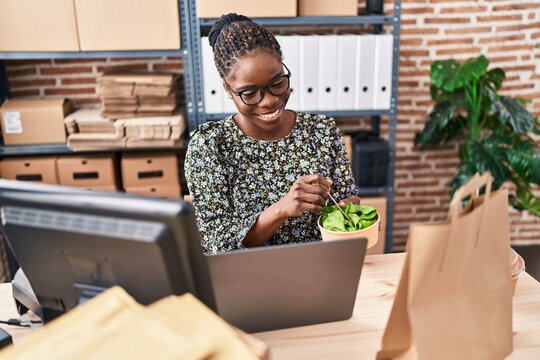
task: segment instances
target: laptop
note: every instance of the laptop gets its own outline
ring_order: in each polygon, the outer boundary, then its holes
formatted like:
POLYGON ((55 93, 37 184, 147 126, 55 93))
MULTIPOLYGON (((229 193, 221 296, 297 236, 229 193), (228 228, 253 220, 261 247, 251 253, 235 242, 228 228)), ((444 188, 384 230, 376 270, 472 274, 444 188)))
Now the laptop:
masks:
POLYGON ((207 255, 208 264, 217 306, 218 314, 229 323, 247 332, 258 332, 349 319, 352 315, 367 244, 367 238, 361 238, 326 242, 315 242, 264 247, 207 255))

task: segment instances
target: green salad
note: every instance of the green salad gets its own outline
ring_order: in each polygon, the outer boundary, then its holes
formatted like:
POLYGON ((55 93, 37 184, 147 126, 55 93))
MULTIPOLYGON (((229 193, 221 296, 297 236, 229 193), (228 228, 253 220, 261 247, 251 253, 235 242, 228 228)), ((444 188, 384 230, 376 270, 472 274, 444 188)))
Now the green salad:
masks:
POLYGON ((368 227, 376 222, 378 218, 377 210, 371 206, 365 206, 348 203, 342 209, 350 219, 345 218, 341 211, 340 211, 336 205, 325 206, 322 211, 321 218, 321 223, 324 229, 332 231, 339 231, 344 232, 360 230, 368 227))

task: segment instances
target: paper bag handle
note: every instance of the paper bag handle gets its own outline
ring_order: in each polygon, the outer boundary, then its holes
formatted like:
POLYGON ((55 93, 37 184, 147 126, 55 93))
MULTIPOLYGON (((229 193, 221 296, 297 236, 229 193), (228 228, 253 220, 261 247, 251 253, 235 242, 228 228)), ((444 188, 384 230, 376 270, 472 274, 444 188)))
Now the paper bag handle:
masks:
POLYGON ((484 197, 489 198, 491 194, 491 188, 493 180, 490 172, 486 172, 481 175, 477 173, 464 185, 457 190, 454 195, 452 199, 449 207, 448 216, 448 220, 452 221, 454 219, 463 211, 462 202, 465 198, 471 196, 471 203, 474 198, 479 196, 481 188, 485 187, 485 192, 484 197))

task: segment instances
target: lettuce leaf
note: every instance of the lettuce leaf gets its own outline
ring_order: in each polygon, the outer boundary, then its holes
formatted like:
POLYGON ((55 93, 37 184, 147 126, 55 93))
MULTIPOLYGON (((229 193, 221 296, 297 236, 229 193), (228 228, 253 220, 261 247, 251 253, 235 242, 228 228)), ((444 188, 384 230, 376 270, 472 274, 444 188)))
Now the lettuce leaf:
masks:
POLYGON ((378 217, 377 211, 374 207, 370 206, 357 205, 349 202, 342 210, 346 213, 351 220, 346 219, 336 205, 325 206, 322 211, 321 216, 321 221, 323 228, 332 231, 339 231, 343 232, 360 230, 368 227, 372 225, 377 221, 378 217))

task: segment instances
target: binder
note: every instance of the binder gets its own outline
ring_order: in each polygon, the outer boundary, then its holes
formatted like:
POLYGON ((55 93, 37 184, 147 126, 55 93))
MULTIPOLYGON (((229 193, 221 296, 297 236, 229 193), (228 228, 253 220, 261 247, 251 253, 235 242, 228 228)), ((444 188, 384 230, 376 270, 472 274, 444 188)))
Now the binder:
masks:
MULTIPOLYGON (((220 84, 222 88, 223 93, 222 98, 222 112, 225 114, 230 114, 237 113, 237 109, 233 99, 229 98, 223 87, 222 83, 220 78, 220 84)), ((236 95, 232 94, 233 98, 236 95)))
POLYGON ((337 62, 337 95, 336 108, 339 110, 351 110, 355 108, 354 101, 355 92, 356 66, 356 49, 357 35, 342 35, 338 37, 337 62))
POLYGON ((296 35, 291 35, 289 36, 279 36, 279 40, 281 47, 283 58, 283 62, 289 69, 291 73, 290 82, 290 96, 288 101, 287 108, 293 110, 300 110, 300 55, 299 51, 300 45, 300 36, 296 35))
POLYGON ((361 110, 372 109, 373 103, 373 89, 374 81, 375 59, 375 41, 376 35, 357 35, 356 58, 356 70, 355 93, 355 110, 361 110))
POLYGON ((318 48, 319 54, 319 70, 318 75, 319 79, 318 90, 318 110, 336 110, 337 92, 337 78, 338 44, 339 35, 324 35, 319 37, 319 44, 318 48))
POLYGON ((318 48, 318 36, 316 35, 300 36, 300 62, 301 66, 300 73, 300 110, 305 111, 318 110, 318 71, 319 67, 318 48))
POLYGON ((221 79, 217 70, 214 64, 212 48, 209 43, 208 37, 201 37, 201 54, 203 78, 204 107, 206 113, 210 114, 215 113, 223 113, 223 102, 224 92, 221 79))
POLYGON ((373 109, 389 109, 391 101, 392 69, 392 62, 393 58, 392 56, 393 38, 391 34, 386 34, 382 35, 377 35, 375 43, 375 71, 373 99, 373 109))

